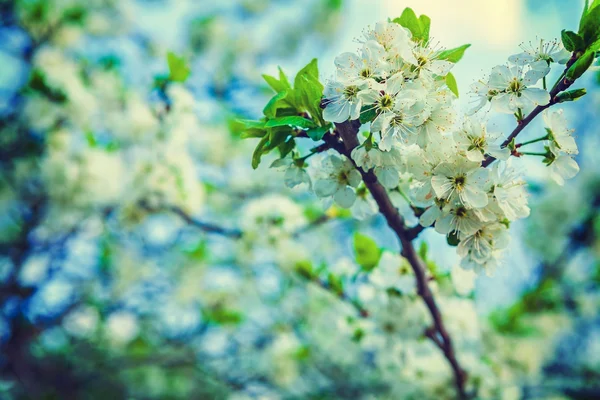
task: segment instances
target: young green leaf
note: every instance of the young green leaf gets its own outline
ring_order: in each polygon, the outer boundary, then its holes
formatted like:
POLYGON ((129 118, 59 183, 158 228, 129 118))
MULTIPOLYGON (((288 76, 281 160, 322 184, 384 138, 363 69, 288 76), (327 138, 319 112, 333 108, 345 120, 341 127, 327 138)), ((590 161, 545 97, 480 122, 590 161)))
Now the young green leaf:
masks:
POLYGON ((191 71, 186 61, 183 57, 178 56, 172 52, 167 53, 167 59, 169 70, 169 80, 176 82, 185 82, 189 76, 191 71))
POLYGON ((280 158, 283 158, 287 156, 295 147, 295 141, 293 137, 286 141, 287 142, 281 143, 278 147, 278 149, 280 154, 280 158))
POLYGON ((331 129, 331 125, 329 123, 328 125, 320 127, 313 128, 306 131, 306 133, 313 141, 317 141, 321 140, 326 133, 331 129))
POLYGON ((586 47, 589 50, 596 42, 600 40, 600 7, 594 2, 585 16, 582 18, 580 27, 579 34, 582 37, 586 47))
POLYGON ((585 49, 585 45, 582 37, 580 37, 577 33, 570 31, 562 30, 561 35, 562 41, 564 46, 566 50, 572 52, 577 51, 581 51, 585 49))
POLYGON ((322 116, 322 109, 320 108, 320 104, 324 87, 320 82, 318 76, 318 70, 317 59, 313 59, 312 61, 299 71, 294 80, 294 102, 299 111, 306 111, 311 115, 314 120, 324 123, 322 116))
POLYGON ((421 37, 423 41, 425 43, 429 41, 431 20, 428 16, 424 15, 419 16, 419 21, 421 25, 421 37))
POLYGON ((269 118, 275 118, 276 116, 277 109, 289 106, 289 102, 283 102, 288 96, 288 91, 282 91, 273 96, 267 104, 263 110, 264 115, 269 118))
POLYGON ((376 267, 381 256, 381 251, 374 240, 366 236, 356 232, 353 238, 353 243, 357 262, 364 270, 369 271, 376 267))
POLYGON ((261 157, 264 151, 264 147, 267 143, 269 140, 269 136, 265 135, 260 141, 255 149, 253 153, 252 160, 252 168, 255 169, 259 166, 261 159, 261 157))
POLYGON ((365 124, 370 122, 374 120, 376 118, 377 114, 377 113, 374 106, 372 105, 366 105, 361 108, 359 120, 361 124, 365 124))
POLYGON ((264 127, 270 128, 268 127, 289 126, 296 127, 306 129, 311 128, 315 128, 316 124, 311 120, 298 116, 286 116, 284 117, 279 117, 272 119, 268 120, 264 127))
POLYGON ((459 94, 457 82, 455 78, 452 73, 448 73, 445 78, 445 80, 446 84, 451 91, 459 98, 459 94))
POLYGON ((405 8, 403 12, 400 17, 393 20, 393 22, 397 23, 406 28, 412 33, 413 38, 417 40, 421 40, 423 36, 423 29, 420 21, 417 17, 414 11, 410 8, 405 8))
POLYGON ((265 154, 281 145, 281 144, 285 143, 288 138, 293 135, 292 129, 287 126, 283 127, 276 127, 270 129, 269 138, 269 142, 264 146, 263 154, 265 154))
POLYGON ((438 59, 443 60, 449 61, 455 63, 461 60, 464 55, 465 51, 472 45, 466 44, 456 48, 445 50, 438 55, 438 59))
POLYGON ((274 77, 269 75, 263 74, 262 76, 263 78, 272 89, 277 93, 284 91, 288 89, 284 84, 274 77))

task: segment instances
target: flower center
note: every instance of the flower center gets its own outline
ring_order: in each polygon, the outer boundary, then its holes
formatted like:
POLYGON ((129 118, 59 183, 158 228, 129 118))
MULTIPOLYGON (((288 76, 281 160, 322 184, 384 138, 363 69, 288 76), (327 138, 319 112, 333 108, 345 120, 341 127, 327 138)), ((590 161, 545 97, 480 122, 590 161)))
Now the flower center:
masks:
POLYGON ((508 92, 517 93, 518 93, 522 90, 523 86, 521 81, 517 78, 513 78, 509 84, 508 88, 507 89, 508 92))
POLYGON ((484 137, 471 137, 471 144, 468 149, 470 151, 476 149, 480 150, 484 150, 486 143, 486 141, 484 137))
POLYGON ((380 111, 390 111, 392 108, 393 104, 393 100, 391 96, 387 94, 384 94, 379 98, 378 103, 378 107, 380 111))
POLYGON ((454 187, 459 191, 463 189, 466 182, 466 176, 464 175, 458 175, 452 179, 454 187))
POLYGON ((466 217, 467 213, 467 209, 465 207, 461 206, 455 210, 455 213, 456 217, 461 218, 466 217))
POLYGON ((493 89, 489 90, 487 94, 488 100, 489 101, 491 101, 499 92, 496 90, 493 89))
POLYGON ((338 181, 343 184, 344 182, 345 184, 348 180, 348 176, 346 172, 347 171, 340 171, 338 175, 338 181))
POLYGON ((403 124, 403 117, 400 115, 395 115, 390 122, 392 126, 399 126, 403 124))
POLYGON ((425 66, 428 62, 429 61, 427 57, 423 56, 420 56, 417 58, 418 66, 421 67, 425 66))
POLYGON ((348 100, 352 100, 356 98, 359 91, 359 89, 357 86, 353 85, 351 86, 349 86, 344 89, 344 95, 348 100))
POLYGON ((371 76, 372 75, 372 71, 367 67, 366 67, 360 71, 360 76, 364 78, 367 78, 371 76))

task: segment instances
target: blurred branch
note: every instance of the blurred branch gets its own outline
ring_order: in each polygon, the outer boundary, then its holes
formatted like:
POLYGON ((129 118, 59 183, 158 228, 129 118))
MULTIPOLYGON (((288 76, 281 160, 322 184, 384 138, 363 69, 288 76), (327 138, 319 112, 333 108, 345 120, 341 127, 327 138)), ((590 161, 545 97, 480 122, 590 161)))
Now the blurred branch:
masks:
POLYGON ((233 229, 225 228, 221 226, 201 221, 191 216, 179 207, 173 206, 168 206, 166 209, 177 215, 188 224, 192 226, 196 227, 208 233, 216 234, 236 239, 242 238, 243 234, 239 229, 233 229))

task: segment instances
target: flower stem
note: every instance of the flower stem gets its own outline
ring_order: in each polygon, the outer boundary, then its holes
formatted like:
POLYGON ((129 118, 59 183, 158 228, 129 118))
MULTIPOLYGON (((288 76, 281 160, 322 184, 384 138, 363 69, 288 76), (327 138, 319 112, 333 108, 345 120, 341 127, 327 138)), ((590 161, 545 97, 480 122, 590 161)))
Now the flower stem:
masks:
POLYGON ((549 135, 545 135, 545 136, 535 139, 521 143, 517 144, 516 147, 520 147, 534 143, 541 141, 547 140, 549 139, 549 135))
POLYGON ((520 154, 525 155, 537 156, 546 157, 547 154, 546 153, 534 152, 519 152, 520 154))

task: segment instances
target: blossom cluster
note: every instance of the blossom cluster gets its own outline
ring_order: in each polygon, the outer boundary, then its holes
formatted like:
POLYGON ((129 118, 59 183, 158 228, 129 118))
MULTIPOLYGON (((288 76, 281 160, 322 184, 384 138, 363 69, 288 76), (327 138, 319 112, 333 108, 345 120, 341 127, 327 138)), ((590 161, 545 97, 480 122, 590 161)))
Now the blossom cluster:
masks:
MULTIPOLYGON (((412 207, 420 209, 420 223, 425 227, 433 226, 437 232, 448 236, 449 242, 457 246, 463 268, 492 273, 508 243, 508 228, 511 222, 529 215, 525 182, 510 156, 523 156, 505 136, 488 128, 488 103, 494 112, 514 114, 519 121, 536 106, 547 105, 551 99, 545 87, 545 78, 554 63, 564 63, 568 58, 567 52, 556 42, 541 42, 537 48, 523 46, 524 52, 510 57, 507 64, 494 67, 488 79, 477 81, 471 86, 474 105, 467 114, 458 112, 456 85, 450 71, 465 49, 444 50, 412 35, 410 30, 394 22, 381 22, 365 32, 359 53, 344 53, 335 58, 336 74, 324 87, 323 118, 335 124, 357 119, 370 130, 359 136, 361 143, 351 153, 351 160, 342 155, 328 154, 314 170, 312 182, 302 163, 292 163, 286 177, 293 175, 299 178, 285 180, 289 187, 308 182, 318 197, 332 200, 341 207, 350 208, 359 219, 375 214, 378 209, 362 183, 357 167, 373 171, 392 198, 408 198, 412 207), (544 80, 544 89, 537 86, 544 80)), ((544 112, 548 135, 544 162, 550 166, 550 176, 560 184, 577 173, 578 167, 573 157, 578 150, 561 112, 544 112)))

